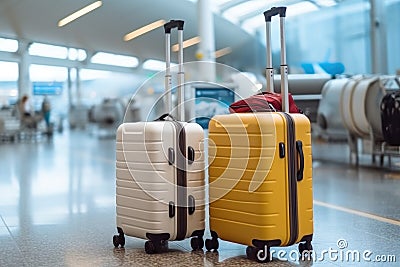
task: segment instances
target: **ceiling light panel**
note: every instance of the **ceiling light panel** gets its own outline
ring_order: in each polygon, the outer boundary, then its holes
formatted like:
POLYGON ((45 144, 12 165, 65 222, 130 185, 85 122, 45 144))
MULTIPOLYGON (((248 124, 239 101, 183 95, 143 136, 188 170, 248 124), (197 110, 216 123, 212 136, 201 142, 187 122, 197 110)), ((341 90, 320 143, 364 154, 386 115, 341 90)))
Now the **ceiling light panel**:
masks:
POLYGON ((125 67, 133 68, 138 66, 139 62, 137 58, 136 57, 120 55, 102 52, 98 52, 91 58, 91 62, 94 63, 98 64, 111 65, 125 67))
POLYGON ((313 12, 318 10, 319 9, 318 6, 310 2, 306 1, 302 2, 300 2, 295 4, 289 5, 287 8, 286 17, 288 18, 296 16, 307 13, 313 12))
MULTIPOLYGON (((190 39, 184 41, 183 44, 183 48, 186 48, 194 45, 200 43, 201 40, 199 36, 195 36, 197 37, 194 37, 190 39)), ((179 49, 179 44, 176 44, 172 46, 172 50, 173 52, 177 52, 179 49)))
MULTIPOLYGON (((259 12, 265 11, 263 9, 268 5, 272 4, 268 1, 247 1, 226 10, 223 14, 224 18, 225 17, 231 21, 236 23, 241 20, 240 19, 241 16, 251 13, 258 10, 263 10, 259 12)), ((274 2, 278 2, 276 1, 271 1, 274 2)))
POLYGON ((97 1, 93 3, 87 6, 86 6, 79 10, 62 19, 58 22, 58 27, 62 27, 83 16, 102 6, 102 1, 97 1))
POLYGON ((231 47, 227 47, 216 51, 215 54, 215 58, 218 58, 226 55, 231 53, 232 51, 231 47))
POLYGON ((129 41, 137 37, 153 30, 163 26, 164 25, 166 21, 164 20, 159 20, 154 22, 140 28, 129 33, 124 36, 124 41, 129 41))

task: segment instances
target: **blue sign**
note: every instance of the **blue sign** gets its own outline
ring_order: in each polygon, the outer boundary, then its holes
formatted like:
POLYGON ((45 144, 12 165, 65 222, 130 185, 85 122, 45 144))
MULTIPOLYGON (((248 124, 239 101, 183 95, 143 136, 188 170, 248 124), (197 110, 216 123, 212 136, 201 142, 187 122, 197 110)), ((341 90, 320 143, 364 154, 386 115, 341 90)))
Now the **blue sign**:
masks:
POLYGON ((215 115, 225 114, 229 114, 229 106, 234 100, 234 93, 232 90, 225 88, 196 88, 195 91, 196 98, 195 101, 196 106, 195 109, 196 122, 201 125, 204 129, 208 129, 208 125, 211 118, 215 115))
POLYGON ((60 95, 62 92, 63 86, 63 82, 33 82, 33 94, 36 95, 60 95))

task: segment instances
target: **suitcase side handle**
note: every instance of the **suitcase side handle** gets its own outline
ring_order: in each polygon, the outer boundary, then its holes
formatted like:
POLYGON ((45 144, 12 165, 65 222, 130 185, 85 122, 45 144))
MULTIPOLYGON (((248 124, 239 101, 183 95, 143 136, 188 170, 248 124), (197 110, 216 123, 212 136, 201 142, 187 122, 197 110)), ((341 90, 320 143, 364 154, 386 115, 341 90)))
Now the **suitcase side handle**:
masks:
POLYGON ((297 142, 296 140, 296 148, 299 155, 300 162, 299 165, 300 165, 297 172, 297 181, 299 181, 303 180, 304 172, 304 157, 303 146, 302 141, 298 140, 297 142))

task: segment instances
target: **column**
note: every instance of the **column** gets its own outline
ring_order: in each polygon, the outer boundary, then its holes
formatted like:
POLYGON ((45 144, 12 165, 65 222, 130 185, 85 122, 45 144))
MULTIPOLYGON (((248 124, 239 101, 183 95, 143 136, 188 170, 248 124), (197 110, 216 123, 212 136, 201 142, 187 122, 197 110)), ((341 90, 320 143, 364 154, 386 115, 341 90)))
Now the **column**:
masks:
POLYGON ((387 53, 387 46, 386 25, 384 9, 384 1, 380 0, 370 0, 371 7, 370 11, 371 33, 371 43, 372 73, 377 74, 388 74, 387 53))
POLYGON ((68 103, 68 110, 70 110, 72 106, 73 101, 72 98, 72 68, 68 68, 68 76, 67 81, 68 103))
POLYGON ((81 90, 81 86, 80 73, 80 69, 78 68, 76 68, 76 102, 77 106, 80 106, 81 104, 81 97, 82 99, 81 90))
POLYGON ((18 52, 20 58, 18 72, 19 70, 18 87, 18 97, 20 98, 24 95, 28 95, 30 98, 32 94, 32 91, 30 79, 29 74, 29 66, 30 66, 28 49, 30 44, 23 41, 19 41, 19 45, 18 52))
POLYGON ((199 63, 199 77, 202 81, 211 82, 215 82, 216 78, 216 68, 214 63, 215 61, 215 47, 214 24, 213 14, 211 6, 213 3, 214 5, 213 1, 207 0, 198 0, 197 3, 198 29, 200 39, 199 48, 195 56, 200 60, 210 62, 208 63, 199 63))

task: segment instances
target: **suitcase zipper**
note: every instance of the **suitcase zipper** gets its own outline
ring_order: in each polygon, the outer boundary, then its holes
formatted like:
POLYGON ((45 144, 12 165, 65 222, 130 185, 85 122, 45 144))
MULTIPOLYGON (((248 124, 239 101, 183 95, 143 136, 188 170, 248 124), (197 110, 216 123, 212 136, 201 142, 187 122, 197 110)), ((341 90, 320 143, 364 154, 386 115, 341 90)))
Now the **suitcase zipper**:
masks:
POLYGON ((295 142, 295 125, 293 119, 290 115, 286 113, 282 113, 286 117, 287 125, 287 132, 288 154, 287 156, 288 162, 289 202, 289 213, 290 233, 289 240, 287 245, 293 245, 296 241, 298 237, 298 214, 297 191, 297 186, 296 165, 297 159, 296 161, 295 142))

